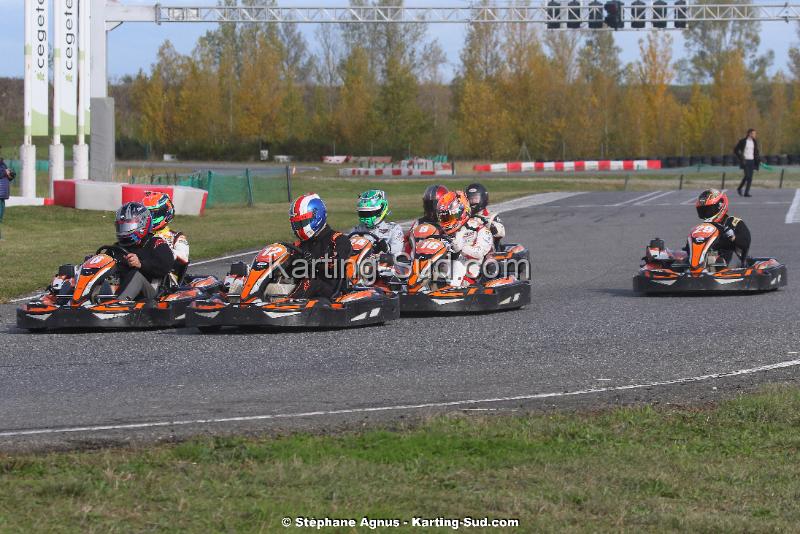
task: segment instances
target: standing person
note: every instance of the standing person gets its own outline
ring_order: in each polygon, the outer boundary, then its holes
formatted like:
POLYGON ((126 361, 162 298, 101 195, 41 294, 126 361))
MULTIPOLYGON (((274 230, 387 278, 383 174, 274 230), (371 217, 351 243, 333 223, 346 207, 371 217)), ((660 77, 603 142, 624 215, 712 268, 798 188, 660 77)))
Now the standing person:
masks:
POLYGON ((744 170, 744 175, 737 189, 738 194, 742 196, 742 188, 745 187, 744 197, 750 197, 750 190, 753 176, 753 172, 759 170, 761 160, 758 146, 756 130, 751 128, 747 132, 746 137, 740 140, 734 149, 734 153, 738 159, 740 164, 740 168, 744 170))
MULTIPOLYGON (((2 225, 5 207, 5 201, 10 197, 10 181, 16 177, 16 173, 8 168, 3 158, 0 156, 0 223, 2 225)), ((0 233, 0 239, 2 239, 2 233, 0 233)))

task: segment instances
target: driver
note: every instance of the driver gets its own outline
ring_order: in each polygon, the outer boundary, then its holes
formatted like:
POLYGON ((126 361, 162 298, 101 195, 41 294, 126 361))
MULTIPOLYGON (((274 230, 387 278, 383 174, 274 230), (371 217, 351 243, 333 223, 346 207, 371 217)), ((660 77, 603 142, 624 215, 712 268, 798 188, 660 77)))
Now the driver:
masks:
POLYGON ((729 201, 726 193, 715 189, 709 189, 700 194, 695 204, 699 218, 718 227, 720 231, 720 236, 715 246, 724 260, 729 266, 734 253, 738 255, 743 265, 750 247, 751 237, 749 229, 741 219, 728 214, 729 201))
POLYGON ((458 287, 467 286, 473 284, 478 280, 484 259, 492 249, 493 244, 491 232, 481 217, 471 217, 468 199, 462 191, 447 192, 439 201, 437 207, 437 218, 440 226, 446 235, 451 236, 450 248, 455 257, 451 265, 451 274, 450 285, 458 287))
POLYGON ((174 217, 175 209, 169 195, 165 193, 146 190, 142 203, 150 211, 152 218, 152 233, 167 242, 172 250, 174 261, 172 270, 170 274, 173 284, 177 285, 185 274, 189 263, 189 241, 182 232, 172 230, 169 226, 174 217))
POLYGON ((494 240, 495 248, 499 248, 500 240, 505 237, 505 229, 504 225, 497 214, 490 212, 487 208, 489 201, 489 197, 488 190, 481 183, 473 183, 468 185, 465 191, 467 197, 469 201, 472 217, 478 217, 482 219, 491 232, 494 240))
MULTIPOLYGON (((316 194, 300 195, 292 204, 289 213, 291 227, 298 239, 294 244, 302 253, 302 257, 295 257, 295 261, 302 260, 306 262, 307 276, 299 281, 296 288, 290 293, 291 298, 305 298, 324 297, 331 299, 339 292, 346 279, 344 263, 350 255, 350 241, 344 234, 334 231, 327 223, 327 210, 321 198, 316 194)), ((291 272, 298 267, 293 264, 291 272)))
POLYGON ((117 244, 129 251, 120 262, 120 285, 119 300, 130 301, 142 296, 150 301, 157 296, 156 286, 170 273, 174 263, 174 256, 168 243, 161 238, 152 234, 152 217, 150 212, 143 204, 136 202, 128 202, 117 211, 115 220, 117 244))
POLYGON ((368 232, 373 234, 385 242, 389 253, 396 257, 400 255, 403 251, 404 238, 402 229, 398 223, 385 221, 386 216, 390 213, 388 200, 384 191, 380 190, 368 190, 361 194, 357 201, 356 207, 360 223, 352 229, 350 233, 368 232))
POLYGON ((434 226, 438 225, 437 212, 437 207, 439 200, 449 191, 446 187, 442 185, 435 184, 428 187, 423 194, 423 217, 419 218, 413 222, 407 235, 405 252, 410 255, 414 250, 414 237, 415 231, 420 225, 427 224, 432 225, 432 232, 424 236, 429 237, 437 233, 434 226))

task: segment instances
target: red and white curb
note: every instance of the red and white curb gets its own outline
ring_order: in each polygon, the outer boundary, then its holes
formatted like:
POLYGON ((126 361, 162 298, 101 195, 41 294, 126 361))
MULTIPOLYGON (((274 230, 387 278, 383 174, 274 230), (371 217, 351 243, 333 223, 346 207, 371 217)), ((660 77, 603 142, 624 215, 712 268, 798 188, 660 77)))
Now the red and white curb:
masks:
POLYGON ((501 172, 505 173, 516 172, 546 172, 551 171, 555 172, 588 171, 628 171, 661 169, 661 160, 587 160, 585 161, 548 162, 513 162, 475 165, 472 169, 478 172, 501 172))

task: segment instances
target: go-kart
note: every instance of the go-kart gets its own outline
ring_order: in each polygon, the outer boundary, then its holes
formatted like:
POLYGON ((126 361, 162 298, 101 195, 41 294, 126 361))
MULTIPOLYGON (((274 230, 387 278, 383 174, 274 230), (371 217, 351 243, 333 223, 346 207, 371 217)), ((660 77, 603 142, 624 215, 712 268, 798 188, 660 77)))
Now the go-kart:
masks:
POLYGON ((30 330, 97 329, 166 327, 182 326, 184 320, 186 307, 195 299, 206 295, 220 284, 214 276, 185 277, 180 285, 172 285, 166 280, 162 283, 155 301, 121 301, 116 296, 119 290, 119 268, 129 251, 119 246, 113 245, 100 247, 95 254, 87 258, 77 269, 72 265, 61 266, 48 289, 38 298, 19 307, 17 311, 17 327, 30 330))
POLYGON ((269 329, 343 328, 385 323, 399 317, 399 302, 397 294, 379 287, 370 287, 353 282, 360 267, 361 250, 355 251, 346 263, 347 279, 343 277, 332 299, 322 298, 300 299, 290 296, 298 283, 289 272, 294 255, 302 255, 302 251, 288 243, 274 243, 262 249, 249 266, 241 262, 233 264, 219 291, 209 298, 196 300, 187 309, 186 324, 207 332, 218 330, 222 327, 257 327, 269 329))
POLYGON ((765 257, 745 257, 739 259, 740 265, 735 267, 728 264, 718 251, 716 245, 721 235, 721 226, 713 223, 703 223, 693 228, 689 235, 686 249, 679 251, 667 249, 663 240, 656 238, 649 243, 638 274, 633 279, 633 291, 647 293, 685 293, 731 291, 766 291, 775 290, 787 284, 786 267, 773 258, 765 257))
POLYGON ((413 259, 410 273, 400 300, 401 314, 477 313, 519 308, 530 303, 530 283, 526 280, 519 280, 516 276, 502 273, 501 264, 488 257, 482 268, 483 273, 478 281, 465 286, 453 286, 448 283, 452 263, 448 261, 452 255, 448 238, 443 233, 415 241, 413 259))
MULTIPOLYGON (((528 249, 519 243, 506 243, 495 240, 495 250, 490 253, 486 260, 496 265, 497 276, 513 276, 520 280, 530 280, 529 263, 530 257, 528 249)), ((422 223, 413 228, 408 237, 410 255, 413 257, 416 249, 416 245, 429 238, 436 238, 447 239, 446 234, 436 223, 422 223)))

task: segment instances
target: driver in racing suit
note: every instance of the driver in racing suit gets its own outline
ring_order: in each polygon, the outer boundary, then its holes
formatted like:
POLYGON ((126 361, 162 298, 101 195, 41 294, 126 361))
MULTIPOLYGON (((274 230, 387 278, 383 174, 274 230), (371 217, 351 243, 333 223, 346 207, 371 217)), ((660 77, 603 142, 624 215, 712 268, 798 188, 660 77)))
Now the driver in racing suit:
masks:
POLYGON ((431 225, 431 231, 425 234, 424 237, 429 237, 438 234, 437 206, 439 201, 449 190, 444 186, 435 184, 428 187, 424 193, 423 198, 423 216, 414 221, 406 237, 405 251, 408 255, 413 256, 415 241, 415 230, 420 226, 426 224, 431 225))
POLYGON ((172 230, 169 226, 174 217, 175 208, 168 194, 159 192, 146 191, 142 202, 152 215, 152 233, 164 240, 171 248, 174 258, 174 264, 170 277, 173 284, 178 285, 184 277, 189 264, 189 243, 187 237, 181 232, 172 230))
POLYGON ((451 236, 450 249, 454 256, 451 266, 450 286, 463 287, 476 283, 480 277, 484 258, 491 252, 493 245, 492 234, 482 217, 471 217, 468 199, 462 191, 446 193, 439 201, 437 208, 437 217, 440 226, 446 235, 451 236))
POLYGON ((746 261, 751 242, 751 235, 748 227, 741 219, 728 214, 729 201, 726 193, 715 189, 709 189, 700 194, 695 204, 698 216, 706 222, 713 224, 720 229, 720 236, 715 246, 729 267, 734 253, 739 257, 742 264, 746 261))
POLYGON ((120 283, 119 300, 130 301, 142 296, 149 300, 154 299, 157 295, 156 285, 162 281, 170 272, 175 258, 168 244, 162 239, 151 233, 152 218, 149 210, 139 202, 130 202, 125 204, 117 211, 115 220, 117 243, 128 251, 120 268, 120 283))
POLYGON ((379 250, 383 249, 394 257, 398 256, 403 253, 404 241, 403 231, 399 224, 385 220, 386 216, 390 213, 388 201, 385 192, 381 190, 369 190, 359 196, 356 206, 360 224, 351 229, 350 233, 365 232, 376 235, 385 245, 376 244, 379 250))
POLYGON ((494 246, 495 250, 500 250, 500 241, 506 234, 504 225, 498 215, 487 209, 489 198, 488 190, 481 183, 472 183, 466 187, 465 193, 470 203, 471 215, 483 219, 491 231, 494 241, 494 246))
POLYGON ((301 250, 302 256, 296 254, 289 273, 296 272, 298 259, 305 262, 304 275, 290 295, 291 298, 306 299, 318 297, 333 298, 342 290, 346 279, 345 263, 350 254, 350 242, 346 235, 335 231, 327 224, 327 213, 325 205, 317 194, 306 194, 299 197, 292 203, 289 213, 292 229, 299 240, 292 244, 301 250))

